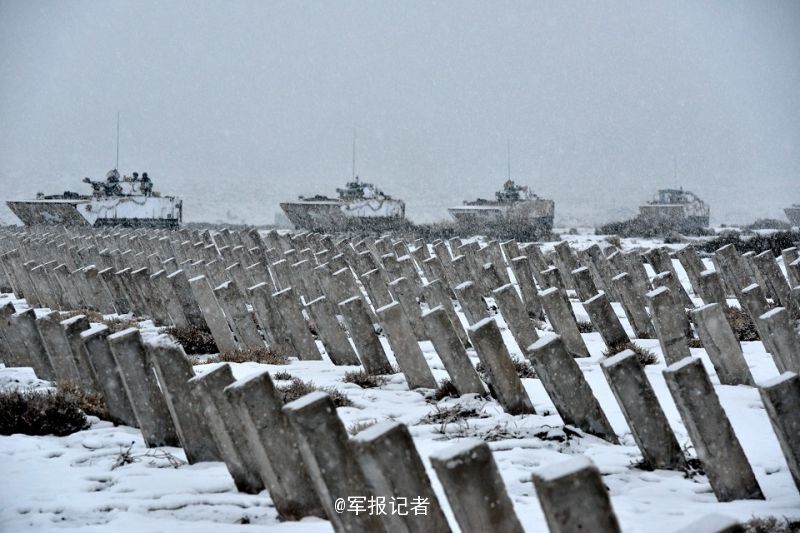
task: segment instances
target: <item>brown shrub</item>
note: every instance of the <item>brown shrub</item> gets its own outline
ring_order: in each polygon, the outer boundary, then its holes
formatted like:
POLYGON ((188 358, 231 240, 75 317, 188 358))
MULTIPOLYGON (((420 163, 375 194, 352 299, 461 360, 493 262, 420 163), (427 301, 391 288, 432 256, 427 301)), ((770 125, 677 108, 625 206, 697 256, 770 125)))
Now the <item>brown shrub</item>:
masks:
POLYGON ((745 533, 796 533, 800 532, 800 521, 790 521, 784 517, 780 518, 772 516, 768 517, 754 517, 743 524, 745 533))
POLYGON ((643 366, 655 364, 659 361, 655 353, 648 349, 642 347, 632 342, 624 343, 610 347, 606 351, 602 352, 604 356, 609 357, 617 354, 625 350, 632 350, 636 355, 639 361, 643 366))
POLYGON ((29 435, 48 435, 65 436, 87 428, 90 424, 81 409, 77 399, 60 391, 26 391, 10 390, 0 392, 0 435, 10 435, 19 433, 29 435))
POLYGON ((289 372, 285 371, 280 371, 273 374, 272 377, 275 380, 284 380, 284 381, 293 379, 293 377, 289 372))
POLYGON ((226 362, 235 363, 254 362, 266 364, 280 365, 284 365, 288 364, 288 359, 283 355, 275 353, 269 347, 258 347, 248 346, 241 350, 229 350, 209 358, 204 362, 209 363, 226 362))
POLYGON ((336 407, 353 406, 352 401, 343 393, 332 387, 318 387, 311 382, 304 382, 298 378, 293 378, 288 386, 280 387, 276 388, 284 403, 288 403, 315 391, 321 391, 330 395, 336 407))
POLYGON ((176 327, 170 327, 165 330, 166 333, 174 338, 183 348, 185 352, 190 355, 199 354, 211 354, 219 352, 209 328, 200 328, 189 326, 180 328, 176 327))
POLYGON ((697 338, 691 338, 686 341, 690 349, 691 348, 703 348, 702 342, 697 338))
POLYGON ((363 370, 351 371, 345 373, 342 380, 343 382, 356 384, 362 388, 375 388, 379 387, 385 383, 386 379, 385 377, 377 375, 372 375, 363 370))
POLYGON ((739 308, 729 306, 725 308, 725 314, 736 336, 739 341, 754 341, 759 340, 759 336, 752 318, 746 312, 739 308))
POLYGON ((595 329, 592 323, 587 321, 577 321, 577 323, 578 329, 580 333, 590 333, 595 331, 595 329))
POLYGON ((109 413, 105 399, 101 393, 89 393, 83 390, 79 385, 72 383, 59 383, 57 388, 58 392, 76 401, 79 407, 86 415, 95 416, 100 419, 117 423, 121 422, 112 417, 109 413))

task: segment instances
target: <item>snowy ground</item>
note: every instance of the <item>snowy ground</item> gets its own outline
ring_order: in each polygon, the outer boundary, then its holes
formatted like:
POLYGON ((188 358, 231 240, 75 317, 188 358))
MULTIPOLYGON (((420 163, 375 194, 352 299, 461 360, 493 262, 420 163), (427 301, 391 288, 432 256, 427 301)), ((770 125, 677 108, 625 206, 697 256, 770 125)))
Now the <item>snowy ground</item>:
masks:
MULTIPOLYGON (((754 516, 782 516, 800 518, 800 495, 791 478, 756 389, 747 386, 721 386, 703 349, 692 349, 693 355, 701 356, 767 500, 718 503, 705 476, 685 477, 682 472, 646 471, 634 467, 641 457, 598 364, 605 348, 597 332, 583 335, 593 357, 577 361, 623 444, 615 446, 592 436, 565 438, 561 421, 538 379, 522 379, 538 415, 508 416, 496 402, 472 397, 442 400, 438 405, 427 402, 421 393, 409 391, 401 374, 393 375, 380 389, 364 389, 341 381, 344 373, 356 367, 337 367, 328 362, 292 361, 289 365, 277 366, 248 363, 231 365, 237 379, 267 369, 272 373, 283 371, 321 386, 332 386, 346 393, 356 406, 337 410, 348 429, 360 423, 395 419, 408 425, 438 495, 455 529, 445 496, 427 459, 431 454, 471 437, 488 440, 519 518, 527 531, 544 531, 546 526, 531 480, 531 471, 576 455, 587 455, 598 465, 624 532, 671 532, 705 514, 720 513, 746 520, 754 516), (475 408, 478 415, 460 423, 442 424, 425 422, 425 417, 457 402, 475 408)), ((91 428, 66 437, 33 437, 17 435, 0 439, 0 531, 75 529, 83 531, 243 531, 331 531, 329 522, 311 518, 298 523, 280 522, 267 494, 249 495, 236 492, 232 480, 222 462, 172 467, 168 454, 183 459, 181 448, 146 449, 138 430, 94 420, 91 428), (131 445, 136 462, 112 469, 121 451, 131 445)), ((663 362, 645 369, 679 442, 693 454, 688 437, 662 377, 663 362)), ((744 355, 757 383, 779 374, 760 342, 744 342, 744 355)), ((28 369, 0 369, 0 387, 46 386, 28 369)), ((446 377, 445 369, 428 342, 421 345, 437 379, 446 377)), ((501 328, 512 355, 520 357, 520 351, 500 319, 501 328)), ((639 344, 661 355, 657 340, 640 340, 639 344)), ((575 236, 579 246, 586 246, 595 237, 575 236)), ((578 302, 573 303, 578 319, 588 319, 578 302)), ((206 372, 215 365, 197 365, 196 373, 206 372)), ((614 304, 626 327, 623 310, 614 304)))

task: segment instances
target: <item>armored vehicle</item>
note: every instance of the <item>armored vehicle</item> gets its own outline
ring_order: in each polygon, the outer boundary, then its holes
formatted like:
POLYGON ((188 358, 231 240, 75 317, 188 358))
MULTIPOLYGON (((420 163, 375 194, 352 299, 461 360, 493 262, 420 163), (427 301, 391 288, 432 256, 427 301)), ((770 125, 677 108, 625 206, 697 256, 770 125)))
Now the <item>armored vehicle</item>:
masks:
POLYGON ((300 196, 297 201, 280 203, 280 206, 295 227, 309 230, 329 233, 340 231, 381 231, 395 229, 406 224, 405 213, 405 203, 384 193, 373 184, 362 181, 356 176, 353 181, 346 183, 345 187, 336 189, 338 197, 332 198, 321 195, 310 197, 300 196))
POLYGON ((691 192, 680 189, 663 189, 658 191, 654 199, 639 207, 640 218, 658 223, 674 223, 681 225, 708 227, 710 207, 691 192))
POLYGON ((713 234, 712 230, 708 229, 710 210, 708 205, 691 192, 680 189, 660 189, 654 199, 640 206, 638 216, 627 220, 606 224, 597 228, 597 234, 617 234, 623 237, 665 237, 673 233, 689 235, 702 235, 713 234))
POLYGON ((800 227, 800 204, 793 204, 792 206, 784 209, 784 211, 791 225, 794 226, 800 227))
POLYGON ((491 235, 506 235, 517 238, 534 238, 548 236, 553 227, 554 213, 554 201, 540 198, 529 190, 528 186, 520 186, 510 179, 503 184, 503 188, 495 193, 495 200, 478 199, 473 201, 465 201, 462 206, 448 208, 448 211, 455 220, 458 228, 461 232, 491 235))
POLYGON ((56 195, 46 195, 38 192, 36 199, 28 200, 10 201, 6 204, 18 218, 26 225, 106 226, 119 225, 130 227, 148 227, 175 228, 179 226, 182 220, 182 200, 173 196, 163 196, 153 190, 153 183, 147 173, 122 176, 114 169, 107 173, 105 181, 93 181, 87 177, 82 181, 91 187, 92 194, 81 194, 69 191, 56 195))

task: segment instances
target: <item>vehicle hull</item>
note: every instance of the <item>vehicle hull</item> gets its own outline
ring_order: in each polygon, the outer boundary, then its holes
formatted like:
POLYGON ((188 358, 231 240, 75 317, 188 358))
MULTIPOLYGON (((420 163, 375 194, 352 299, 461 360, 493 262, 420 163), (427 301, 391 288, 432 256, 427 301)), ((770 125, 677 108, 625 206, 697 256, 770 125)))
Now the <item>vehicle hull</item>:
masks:
POLYGON ((63 199, 51 200, 8 201, 7 205, 23 224, 30 226, 44 225, 89 226, 96 227, 120 225, 130 227, 149 227, 172 228, 179 227, 182 219, 182 202, 174 197, 154 197, 132 196, 127 197, 63 199))

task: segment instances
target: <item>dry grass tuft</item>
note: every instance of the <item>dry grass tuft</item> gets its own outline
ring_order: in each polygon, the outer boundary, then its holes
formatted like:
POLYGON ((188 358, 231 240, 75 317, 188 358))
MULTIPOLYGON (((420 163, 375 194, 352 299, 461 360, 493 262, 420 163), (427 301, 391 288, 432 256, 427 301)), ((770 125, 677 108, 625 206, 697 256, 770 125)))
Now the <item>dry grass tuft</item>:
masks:
POLYGON ((592 323, 587 321, 579 321, 581 320, 577 321, 577 326, 580 333, 590 333, 595 331, 595 329, 592 323))
POLYGON ((282 380, 284 381, 293 379, 293 377, 289 372, 285 371, 281 371, 274 373, 272 376, 273 380, 282 380))
POLYGON ((345 373, 342 380, 343 382, 356 384, 362 388, 378 388, 386 382, 386 378, 382 376, 369 374, 363 370, 351 371, 345 373))
POLYGON ((336 407, 343 407, 354 405, 347 395, 332 387, 318 387, 311 382, 304 382, 298 378, 294 378, 288 386, 277 387, 277 390, 281 397, 284 403, 288 403, 304 396, 312 392, 321 391, 330 395, 336 407))
POLYGON ((9 390, 0 392, 0 435, 22 434, 39 436, 48 435, 65 436, 90 427, 90 425, 76 398, 61 391, 27 391, 9 390))
POLYGON ((200 328, 189 326, 184 328, 172 327, 167 328, 165 332, 174 338, 183 348, 186 354, 190 355, 201 354, 213 354, 219 351, 212 336, 210 331, 206 328, 200 328))
POLYGON ((488 415, 481 410, 473 406, 468 407, 461 405, 455 405, 447 407, 433 406, 434 411, 419 421, 420 424, 440 424, 445 425, 473 418, 488 418, 488 415))
POLYGON ((204 362, 209 363, 225 362, 236 363, 253 362, 265 364, 280 365, 284 365, 288 364, 288 359, 283 355, 273 352, 269 347, 258 347, 248 346, 241 350, 232 350, 223 352, 215 356, 209 358, 204 362))
POLYGON ((439 401, 447 397, 451 397, 455 398, 459 397, 459 393, 455 387, 449 379, 445 379, 440 382, 433 395, 433 400, 439 401))
POLYGON ((88 309, 80 309, 78 310, 63 312, 60 319, 65 320, 80 315, 84 315, 89 322, 94 323, 100 323, 106 325, 112 334, 133 327, 138 327, 138 321, 132 318, 122 318, 118 317, 112 318, 106 318, 100 313, 94 310, 88 309))
POLYGON ((377 424, 377 419, 372 419, 370 420, 358 421, 349 426, 347 429, 349 435, 354 436, 363 431, 377 424))
MULTIPOLYGON (((532 365, 528 361, 516 359, 517 358, 511 357, 517 374, 520 378, 536 378, 538 377, 532 365)), ((483 381, 487 383, 491 382, 488 370, 482 362, 478 362, 475 367, 476 370, 483 381)))
POLYGON ((609 357, 617 354, 625 350, 632 350, 636 355, 640 363, 644 366, 658 363, 658 359, 655 353, 632 342, 629 342, 610 347, 605 351, 603 352, 604 356, 609 357))

